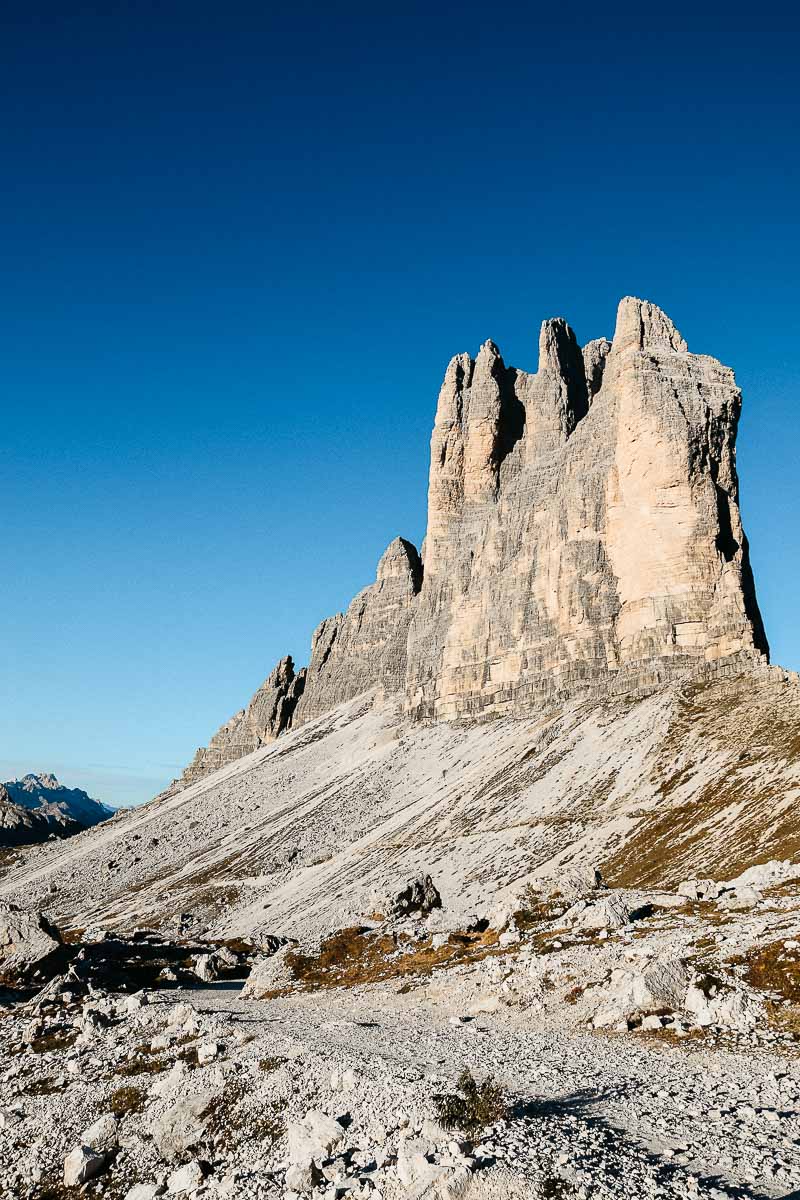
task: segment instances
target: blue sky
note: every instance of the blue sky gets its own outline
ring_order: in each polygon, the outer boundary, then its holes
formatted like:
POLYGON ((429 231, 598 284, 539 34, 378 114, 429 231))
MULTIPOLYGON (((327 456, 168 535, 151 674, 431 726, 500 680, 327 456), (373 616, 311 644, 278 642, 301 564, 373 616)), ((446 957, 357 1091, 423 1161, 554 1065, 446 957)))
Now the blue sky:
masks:
POLYGON ((399 533, 419 543, 424 532, 428 442, 439 383, 449 356, 493 337, 509 363, 534 370, 539 322, 565 315, 581 340, 612 333, 617 300, 627 293, 653 299, 673 317, 694 351, 711 353, 734 367, 746 398, 738 451, 744 516, 774 661, 799 668, 798 395, 798 33, 639 31, 549 26, 532 8, 405 6, 387 14, 372 6, 226 4, 10 5, 5 11, 0 66, 2 188, 0 192, 2 433, 0 452, 5 578, 0 598, 0 777, 46 768, 113 804, 144 800, 165 784, 287 651, 306 662, 311 629, 372 579, 380 552, 399 533))

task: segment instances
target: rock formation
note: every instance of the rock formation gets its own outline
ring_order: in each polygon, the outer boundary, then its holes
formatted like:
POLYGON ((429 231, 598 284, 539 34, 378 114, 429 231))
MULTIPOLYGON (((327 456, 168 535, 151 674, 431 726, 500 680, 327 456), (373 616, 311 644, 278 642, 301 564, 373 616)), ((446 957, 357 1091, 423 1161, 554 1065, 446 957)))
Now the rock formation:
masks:
POLYGON ((486 343, 474 361, 463 355, 451 360, 441 391, 432 441, 424 582, 409 631, 406 704, 414 716, 446 718, 497 710, 518 712, 600 690, 645 691, 697 664, 739 655, 758 658, 767 653, 738 506, 734 440, 742 401, 731 371, 710 357, 693 355, 669 318, 654 305, 627 297, 620 303, 613 342, 593 341, 580 352, 571 329, 560 319, 545 322, 540 333, 539 370, 534 376, 506 367, 495 345, 486 343))
POLYGON ((64 786, 53 774, 43 773, 39 775, 31 773, 20 779, 0 784, 0 848, 40 842, 51 837, 65 837, 104 821, 113 815, 114 810, 89 796, 85 791, 64 786))
POLYGON ((494 343, 487 340, 474 360, 464 353, 451 359, 440 393, 431 444, 427 531, 421 557, 410 542, 397 537, 379 560, 376 582, 359 593, 346 611, 324 620, 315 631, 305 684, 272 676, 248 706, 219 731, 181 778, 184 784, 252 750, 290 726, 302 724, 365 692, 402 695, 406 712, 415 719, 453 719, 500 712, 522 715, 580 697, 611 694, 642 695, 708 664, 766 663, 768 654, 738 504, 735 446, 741 399, 732 371, 709 356, 692 354, 670 319, 654 304, 628 297, 620 302, 613 341, 597 338, 581 349, 572 330, 561 317, 542 323, 536 374, 507 367, 494 343))
POLYGON ((409 542, 398 536, 388 547, 378 564, 376 582, 361 591, 351 603, 346 613, 336 615, 323 621, 314 633, 306 689, 297 711, 297 724, 301 723, 330 710, 338 704, 373 688, 384 694, 400 691, 404 687, 406 670, 406 648, 409 625, 422 582, 422 566, 416 548, 409 542))
POLYGON ((252 698, 246 708, 239 711, 216 732, 207 746, 198 749, 192 762, 183 772, 178 783, 183 787, 274 740, 279 734, 291 726, 294 712, 305 686, 306 670, 295 673, 292 656, 285 656, 276 666, 252 698))

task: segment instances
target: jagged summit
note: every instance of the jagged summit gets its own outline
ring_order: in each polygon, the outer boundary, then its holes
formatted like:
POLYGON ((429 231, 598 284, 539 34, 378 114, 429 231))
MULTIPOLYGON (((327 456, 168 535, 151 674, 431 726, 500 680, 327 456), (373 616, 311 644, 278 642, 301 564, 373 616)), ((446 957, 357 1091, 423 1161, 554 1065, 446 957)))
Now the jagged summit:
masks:
POLYGON ((182 786, 186 786, 268 743, 291 726, 295 708, 303 692, 306 676, 305 668, 296 674, 292 656, 285 656, 274 668, 246 706, 221 726, 211 739, 208 746, 199 748, 178 782, 182 786))
POLYGON ((44 840, 52 836, 64 837, 102 822, 114 814, 112 808, 90 797, 84 790, 66 787, 51 773, 27 773, 21 778, 0 784, 0 846, 17 845, 44 840))
MULTIPOLYGON (((311 660, 291 719, 297 726, 365 692, 398 693, 412 719, 450 719, 498 712, 519 715, 589 695, 644 694, 702 667, 768 662, 768 648, 758 607, 740 511, 734 447, 742 400, 731 370, 707 355, 694 355, 670 318, 652 302, 626 296, 619 304, 613 341, 598 337, 581 348, 567 321, 560 317, 542 322, 536 373, 507 367, 495 342, 487 340, 474 358, 464 352, 450 359, 440 391, 431 442, 427 530, 421 554, 402 537, 392 542, 380 560, 375 583, 360 591, 345 613, 325 619, 313 634, 311 660)), ((190 770, 191 779, 260 744, 250 732, 249 707, 230 721, 190 770)))

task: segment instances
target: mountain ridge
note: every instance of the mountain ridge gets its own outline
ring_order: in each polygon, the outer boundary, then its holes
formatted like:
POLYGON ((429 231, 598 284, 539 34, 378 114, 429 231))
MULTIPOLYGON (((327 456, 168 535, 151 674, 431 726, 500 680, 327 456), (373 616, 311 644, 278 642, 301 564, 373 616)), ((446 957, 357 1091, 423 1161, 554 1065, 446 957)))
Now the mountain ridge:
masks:
POLYGON ((38 773, 30 772, 20 778, 0 784, 0 846, 16 846, 53 837, 61 838, 70 836, 110 818, 116 812, 113 808, 94 799, 81 789, 70 788, 60 783, 54 774, 46 772, 38 773))
POLYGON ((415 720, 457 719, 495 713, 526 714, 591 696, 646 695, 709 661, 768 663, 769 653, 740 515, 735 446, 742 399, 732 371, 708 355, 693 355, 671 319, 652 302, 626 297, 619 303, 614 339, 596 338, 581 348, 564 318, 544 320, 539 337, 539 365, 535 374, 506 366, 495 343, 486 341, 475 358, 456 354, 445 371, 431 441, 427 532, 420 552, 405 538, 394 538, 379 561, 375 582, 361 590, 345 611, 324 619, 312 634, 310 663, 287 681, 284 658, 246 708, 224 725, 172 787, 193 781, 221 764, 372 689, 382 696, 402 692, 405 711, 415 720), (247 712, 265 705, 281 713, 279 720, 241 740, 247 712))

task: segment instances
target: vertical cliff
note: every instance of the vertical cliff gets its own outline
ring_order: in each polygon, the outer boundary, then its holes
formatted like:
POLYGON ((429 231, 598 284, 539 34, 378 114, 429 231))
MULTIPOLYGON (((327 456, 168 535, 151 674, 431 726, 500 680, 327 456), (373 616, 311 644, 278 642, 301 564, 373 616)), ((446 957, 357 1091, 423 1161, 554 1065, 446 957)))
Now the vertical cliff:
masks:
POLYGON ((620 302, 613 341, 597 338, 581 348, 566 320, 550 319, 540 327, 538 370, 532 374, 506 366, 496 345, 487 340, 474 359, 464 353, 450 360, 440 392, 431 443, 427 531, 421 557, 411 543, 397 537, 379 560, 376 582, 359 593, 346 611, 324 620, 314 633, 309 668, 295 677, 290 658, 283 661, 250 703, 220 730, 182 776, 185 783, 362 693, 399 694, 413 719, 450 719, 499 712, 522 714, 582 696, 616 693, 643 694, 706 663, 765 662, 768 655, 739 508, 735 445, 742 400, 731 370, 709 356, 692 354, 671 320, 655 304, 628 297, 620 302))
POLYGON ((431 447, 428 530, 424 546, 425 579, 409 630, 406 707, 413 716, 447 718, 497 710, 519 711, 600 690, 644 691, 698 663, 739 654, 758 657, 767 652, 738 505, 735 442, 741 399, 731 371, 710 357, 693 355, 669 318, 653 304, 626 297, 620 304, 613 343, 599 338, 580 351, 570 328, 561 320, 545 321, 540 334, 538 371, 533 375, 505 367, 495 345, 486 342, 474 361, 463 355, 450 362, 440 396, 431 447))

